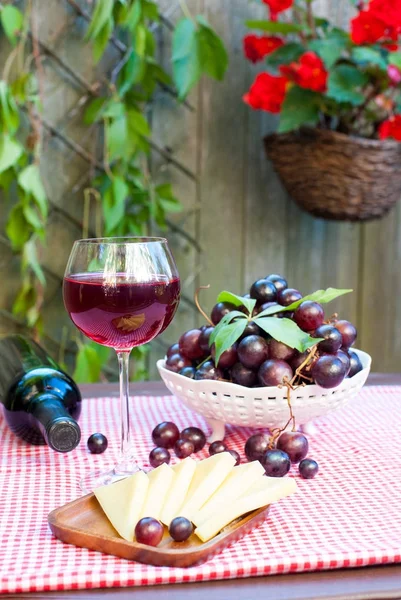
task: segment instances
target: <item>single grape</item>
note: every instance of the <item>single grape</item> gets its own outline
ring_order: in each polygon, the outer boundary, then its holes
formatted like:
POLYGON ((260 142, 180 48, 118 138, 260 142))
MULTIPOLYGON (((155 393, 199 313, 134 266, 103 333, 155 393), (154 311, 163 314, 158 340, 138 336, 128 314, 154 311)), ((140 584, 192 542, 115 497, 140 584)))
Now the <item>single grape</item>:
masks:
POLYGON ((236 451, 231 449, 225 450, 230 453, 233 458, 234 458, 236 462, 235 462, 234 466, 238 466, 239 465, 241 461, 239 453, 236 451))
POLYGON ((269 445, 269 439, 265 435, 261 434, 254 434, 247 439, 245 446, 245 454, 248 460, 251 461, 257 460, 261 461, 261 460, 269 445))
POLYGON ((289 456, 291 463, 298 463, 307 456, 309 444, 307 439, 302 433, 296 432, 283 432, 278 439, 277 444, 278 449, 283 451, 289 456))
POLYGON ((353 324, 346 320, 340 320, 335 322, 335 326, 341 334, 342 338, 343 348, 347 349, 351 347, 354 343, 357 337, 357 330, 353 324))
POLYGON ((290 459, 288 454, 278 449, 274 449, 270 450, 267 450, 264 454, 261 461, 264 468, 267 476, 274 477, 282 477, 287 474, 290 469, 291 463, 290 459))
POLYGON ((152 432, 152 439, 156 446, 164 448, 172 448, 179 437, 179 429, 174 423, 170 422, 162 422, 155 427, 152 432))
POLYGON ((179 344, 177 343, 173 343, 168 349, 166 353, 166 356, 167 358, 175 354, 179 353, 179 344))
POLYGON ((88 438, 87 443, 88 450, 93 454, 101 454, 107 449, 108 445, 108 441, 106 436, 101 433, 97 432, 94 433, 88 438))
POLYGON ((285 278, 280 275, 276 274, 271 274, 266 277, 266 280, 269 281, 274 284, 275 287, 278 293, 288 288, 288 284, 285 278))
POLYGON ((237 310, 237 307, 233 304, 226 302, 218 302, 213 308, 211 314, 211 320, 216 326, 226 314, 234 310, 237 310))
POLYGON ((350 369, 348 375, 350 377, 352 377, 363 369, 363 367, 359 357, 358 356, 354 351, 349 351, 350 365, 350 369))
POLYGON ((161 447, 157 447, 152 449, 149 455, 149 461, 151 466, 155 468, 159 466, 164 463, 169 464, 170 460, 170 455, 169 451, 165 448, 161 447))
POLYGON ((283 360, 269 359, 260 366, 258 373, 259 382, 264 386, 275 386, 280 385, 284 382, 284 378, 290 381, 293 376, 293 372, 289 364, 283 360))
MULTIPOLYGON (((235 343, 224 352, 221 355, 218 362, 218 367, 222 369, 228 369, 232 367, 236 363, 238 359, 237 352, 237 343, 235 343)), ((211 348, 211 356, 215 362, 216 356, 216 351, 214 343, 211 348)))
POLYGON ((183 368, 192 366, 192 363, 190 359, 180 355, 179 353, 172 355, 166 359, 165 366, 167 369, 176 373, 180 372, 183 368))
POLYGON ((199 335, 199 345, 200 347, 203 351, 205 355, 209 353, 210 355, 209 343, 209 339, 215 327, 209 326, 202 330, 200 337, 199 335))
POLYGON ((351 364, 350 358, 347 352, 343 350, 339 349, 341 350, 338 350, 335 356, 340 359, 343 363, 345 368, 345 376, 348 376, 350 370, 351 364))
POLYGON ((260 327, 253 321, 249 321, 246 326, 242 335, 240 336, 239 341, 240 341, 244 338, 251 335, 257 335, 261 336, 266 335, 260 327))
POLYGON ((169 527, 169 531, 170 535, 174 541, 178 542, 182 542, 187 540, 193 532, 194 528, 193 525, 187 518, 178 516, 174 518, 171 522, 169 527))
POLYGON ((143 517, 137 524, 135 528, 135 538, 137 542, 151 546, 157 546, 163 538, 164 529, 162 524, 157 520, 153 518, 149 517, 143 517))
POLYGON ((180 372, 179 370, 179 374, 191 379, 193 379, 195 378, 196 370, 194 367, 184 367, 180 372))
POLYGON ((228 450, 227 446, 225 445, 223 441, 215 441, 210 444, 209 449, 209 455, 212 455, 223 452, 228 450))
POLYGON ((275 301, 277 297, 277 291, 273 283, 272 283, 266 279, 260 279, 253 283, 250 289, 250 294, 251 298, 256 299, 258 302, 262 303, 275 301))
POLYGON ((297 290, 292 288, 287 288, 287 289, 280 291, 278 295, 278 303, 283 306, 288 306, 294 302, 298 301, 302 298, 302 294, 297 290))
POLYGON ((301 329, 306 332, 310 332, 313 331, 322 325, 324 320, 324 313, 323 309, 321 305, 315 302, 311 301, 303 301, 296 310, 294 314, 294 320, 301 329))
POLYGON ((306 458, 299 463, 299 472, 302 478, 307 479, 311 479, 315 477, 318 472, 319 468, 318 464, 315 460, 306 458))
POLYGON ((181 438, 189 440, 194 446, 194 451, 197 452, 201 450, 205 446, 206 442, 206 437, 203 431, 196 427, 188 427, 183 430, 180 435, 181 438))
POLYGON ((256 372, 246 367, 239 362, 237 362, 231 369, 230 374, 231 372, 231 378, 234 383, 247 387, 251 387, 255 384, 257 380, 257 376, 256 372))
POLYGON ((344 379, 346 372, 346 368, 343 362, 338 358, 335 355, 322 355, 314 364, 311 370, 311 374, 315 382, 321 387, 327 389, 337 387, 344 379))
POLYGON ((257 370, 262 363, 268 358, 269 347, 267 342, 262 336, 252 335, 241 340, 237 349, 239 361, 246 367, 250 369, 257 370))
POLYGON ((269 357, 273 359, 277 359, 286 361, 290 361, 295 354, 295 349, 290 347, 287 345, 272 338, 269 343, 269 357))
POLYGON ((178 438, 174 445, 174 452, 178 458, 185 458, 191 455, 195 450, 193 442, 188 439, 178 438))
MULTIPOLYGON (((272 307, 276 308, 280 306, 277 302, 267 302, 255 306, 255 307, 253 311, 253 316, 259 315, 262 312, 267 309, 272 307)), ((276 316, 282 313, 275 313, 275 314, 271 316, 276 316)))
POLYGON ((179 342, 180 354, 188 359, 193 360, 200 358, 204 356, 204 352, 199 344, 199 339, 202 333, 199 329, 193 329, 186 332, 179 338, 179 342))
POLYGON ((208 360, 203 363, 196 371, 195 380, 204 380, 206 379, 211 380, 215 380, 224 379, 223 372, 218 368, 217 368, 212 360, 208 360))
POLYGON ((301 353, 297 351, 296 351, 294 355, 290 360, 290 364, 294 372, 295 372, 296 369, 300 367, 303 362, 308 358, 309 354, 309 352, 304 351, 306 352, 301 353))
POLYGON ((343 342, 341 333, 339 332, 337 328, 332 325, 327 324, 323 324, 314 331, 313 337, 318 338, 323 338, 323 341, 319 342, 317 346, 321 353, 335 354, 341 347, 343 342))

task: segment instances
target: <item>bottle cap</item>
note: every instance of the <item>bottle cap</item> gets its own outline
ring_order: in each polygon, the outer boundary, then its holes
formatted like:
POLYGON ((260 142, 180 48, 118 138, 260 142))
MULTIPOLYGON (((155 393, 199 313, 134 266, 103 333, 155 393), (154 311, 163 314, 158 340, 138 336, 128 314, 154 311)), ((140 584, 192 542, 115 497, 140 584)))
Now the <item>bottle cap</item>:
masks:
POLYGON ((68 452, 74 449, 79 444, 81 437, 81 432, 78 424, 73 419, 69 419, 65 417, 61 417, 51 421, 50 421, 46 429, 46 436, 48 445, 57 452, 68 452))

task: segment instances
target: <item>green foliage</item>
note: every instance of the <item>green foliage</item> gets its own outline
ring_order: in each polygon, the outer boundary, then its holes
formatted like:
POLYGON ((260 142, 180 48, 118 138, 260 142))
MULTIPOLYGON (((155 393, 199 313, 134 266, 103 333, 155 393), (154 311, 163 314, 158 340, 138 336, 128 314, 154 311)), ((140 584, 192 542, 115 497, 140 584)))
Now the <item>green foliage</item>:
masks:
POLYGON ((298 33, 307 28, 303 26, 295 23, 286 23, 275 21, 249 20, 245 24, 250 28, 259 30, 270 33, 288 34, 293 33, 298 33))
POLYGON ((321 100, 321 96, 313 91, 301 88, 293 85, 287 93, 282 108, 280 115, 280 121, 278 131, 284 133, 299 128, 300 126, 307 125, 313 126, 317 124, 319 119, 319 112, 321 100))
POLYGON ((325 290, 318 290, 294 302, 286 307, 270 307, 258 314, 258 318, 268 316, 287 311, 290 312, 296 310, 301 303, 305 301, 312 301, 324 304, 329 302, 341 296, 352 292, 352 289, 343 289, 329 288, 325 290))
POLYGON ((10 4, 9 4, 1 8, 0 18, 1 22, 4 32, 12 45, 15 46, 17 42, 19 33, 21 32, 23 25, 23 16, 20 10, 10 4))
MULTIPOLYGON (((357 46, 352 49, 351 54, 353 61, 359 65, 366 66, 371 65, 375 65, 379 67, 385 71, 387 64, 382 52, 373 48, 361 46, 357 46)), ((401 59, 401 53, 400 56, 401 59)), ((401 60, 400 63, 401 66, 401 60)))
POLYGON ((304 53, 305 49, 300 43, 290 42, 280 47, 273 52, 267 56, 266 61, 267 65, 273 67, 277 68, 281 65, 286 65, 296 60, 304 53))
POLYGON ((320 56, 324 62, 327 68, 331 68, 338 60, 343 55, 345 50, 349 48, 351 44, 349 36, 341 30, 333 29, 325 38, 319 39, 314 39, 309 42, 309 48, 320 56))
POLYGON ((328 97, 333 99, 340 103, 349 103, 354 106, 357 106, 363 103, 365 99, 365 95, 362 91, 363 86, 368 83, 368 76, 353 66, 345 64, 339 64, 330 73, 328 81, 328 97))

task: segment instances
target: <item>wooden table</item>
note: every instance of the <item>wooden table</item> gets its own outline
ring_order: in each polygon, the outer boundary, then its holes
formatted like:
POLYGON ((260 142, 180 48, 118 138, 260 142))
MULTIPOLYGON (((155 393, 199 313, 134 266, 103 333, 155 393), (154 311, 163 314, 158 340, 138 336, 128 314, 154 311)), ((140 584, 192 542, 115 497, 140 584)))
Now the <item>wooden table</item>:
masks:
MULTIPOLYGON (((278 600, 374 600, 401 599, 401 565, 388 565, 390 566, 368 567, 353 569, 344 569, 312 573, 266 576, 253 578, 195 583, 127 588, 119 588, 24 594, 3 595, 7 598, 31 599, 37 597, 48 599, 65 598, 96 600, 103 599, 108 596, 124 600, 135 597, 141 600, 227 600, 253 600, 258 597, 262 599, 278 600)), ((80 386, 85 397, 93 397, 102 395, 118 396, 117 384, 95 384, 80 386)), ((132 383, 131 391, 136 394, 159 395, 168 392, 161 382, 132 383)), ((369 377, 368 385, 401 385, 401 374, 373 374, 369 377)))

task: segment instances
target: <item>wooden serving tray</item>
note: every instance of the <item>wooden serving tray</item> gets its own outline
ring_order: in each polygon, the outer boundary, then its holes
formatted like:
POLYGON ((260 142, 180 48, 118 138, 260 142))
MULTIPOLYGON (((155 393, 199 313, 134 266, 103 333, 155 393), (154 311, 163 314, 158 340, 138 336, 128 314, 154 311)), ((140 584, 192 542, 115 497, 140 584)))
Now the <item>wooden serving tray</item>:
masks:
POLYGON ((52 511, 48 517, 50 527, 55 536, 63 542, 113 555, 130 560, 158 566, 187 567, 201 564, 244 536, 256 527, 263 523, 267 516, 269 505, 233 521, 216 536, 204 544, 194 534, 185 542, 178 543, 173 541, 166 530, 164 537, 158 547, 153 547, 135 542, 129 542, 121 538, 105 516, 96 498, 93 493, 80 498, 52 511))

